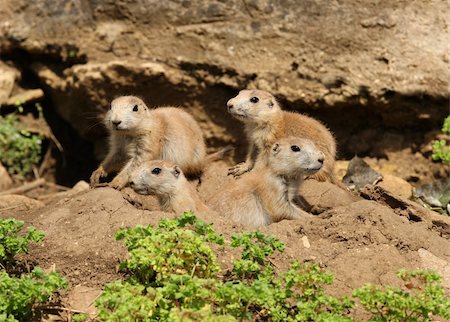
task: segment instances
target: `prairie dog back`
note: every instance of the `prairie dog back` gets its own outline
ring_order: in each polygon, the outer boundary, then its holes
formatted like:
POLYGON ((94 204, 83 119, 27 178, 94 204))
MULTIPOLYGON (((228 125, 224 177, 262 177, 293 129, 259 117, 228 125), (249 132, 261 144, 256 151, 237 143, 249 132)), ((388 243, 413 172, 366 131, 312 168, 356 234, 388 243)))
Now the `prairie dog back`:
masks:
POLYGON ((155 157, 159 159, 169 160, 180 166, 183 171, 189 174, 193 173, 200 172, 203 165, 202 162, 206 155, 206 148, 202 132, 198 124, 191 115, 179 108, 171 107, 161 107, 150 112, 151 116, 160 120, 164 125, 163 148, 161 154, 155 157))

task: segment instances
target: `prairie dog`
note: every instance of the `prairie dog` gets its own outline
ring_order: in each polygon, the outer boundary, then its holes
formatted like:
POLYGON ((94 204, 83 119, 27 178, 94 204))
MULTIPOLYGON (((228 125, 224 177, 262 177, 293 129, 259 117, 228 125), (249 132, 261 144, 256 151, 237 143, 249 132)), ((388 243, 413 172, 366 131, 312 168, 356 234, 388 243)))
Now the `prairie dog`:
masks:
POLYGON ((193 186, 187 181, 180 167, 170 161, 164 160, 154 160, 143 163, 132 172, 130 176, 130 185, 137 193, 145 195, 152 194, 156 195, 159 201, 162 210, 168 212, 173 212, 179 214, 189 210, 200 214, 208 212, 208 208, 201 200, 193 186))
POLYGON ((285 137, 292 136, 311 140, 315 145, 325 156, 325 161, 322 169, 310 177, 320 181, 328 180, 334 183, 336 182, 333 172, 336 152, 336 145, 334 137, 326 127, 318 121, 310 117, 300 114, 281 110, 281 109, 274 96, 267 92, 259 90, 241 90, 238 95, 227 102, 228 111, 231 115, 245 124, 245 130, 249 143, 249 147, 246 161, 235 166, 229 169, 229 173, 235 176, 239 176, 251 170, 255 167, 264 166, 267 162, 270 152, 270 147, 278 140, 285 137))
POLYGON ((287 219, 297 219, 310 215, 292 203, 292 199, 296 197, 299 186, 305 176, 313 174, 320 170, 324 162, 324 154, 316 148, 314 144, 309 140, 301 138, 289 137, 280 139, 269 149, 267 166, 261 166, 258 170, 245 175, 239 180, 234 181, 213 199, 212 204, 213 209, 235 221, 254 228, 287 219))
POLYGON ((119 172, 109 185, 114 188, 121 189, 128 183, 129 173, 144 161, 158 159, 170 160, 178 164, 184 173, 188 175, 200 174, 206 162, 221 158, 228 148, 206 157, 206 149, 201 129, 193 117, 179 108, 171 107, 163 107, 150 110, 142 100, 133 96, 123 96, 112 100, 110 110, 106 113, 104 122, 110 134, 109 152, 98 168, 93 173, 90 180, 91 188, 98 184, 100 177, 104 177, 113 172, 119 172))

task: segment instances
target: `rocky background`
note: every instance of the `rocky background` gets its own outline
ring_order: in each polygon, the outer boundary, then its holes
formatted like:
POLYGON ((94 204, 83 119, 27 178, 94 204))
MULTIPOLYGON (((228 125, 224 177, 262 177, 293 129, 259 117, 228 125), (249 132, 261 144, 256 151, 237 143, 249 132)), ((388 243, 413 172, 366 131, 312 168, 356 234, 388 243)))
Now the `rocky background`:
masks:
MULTIPOLYGON (((387 153, 410 149, 413 155, 431 140, 426 135, 429 131, 438 130, 449 110, 450 55, 448 45, 448 21, 449 5, 444 1, 347 1, 295 0, 265 1, 252 0, 208 1, 50 1, 3 0, 0 9, 0 58, 9 66, 1 65, 2 82, 16 86, 2 86, 1 104, 15 103, 14 95, 27 89, 28 99, 42 99, 48 122, 64 148, 67 164, 77 166, 79 175, 59 178, 72 183, 89 172, 104 152, 104 129, 99 123, 112 98, 123 93, 141 95, 150 106, 173 105, 187 107, 201 124, 210 146, 216 147, 227 143, 242 144, 241 125, 226 114, 225 102, 242 88, 258 88, 270 91, 278 97, 284 108, 307 113, 324 121, 335 134, 339 142, 340 158, 351 158, 354 154, 387 158, 387 153)), ((407 179, 418 180, 407 174, 399 172, 407 179)))
MULTIPOLYGON (((419 267, 435 269, 443 275, 446 289, 450 291, 450 220, 411 201, 413 189, 440 181, 441 186, 450 188, 450 167, 431 161, 431 141, 442 137, 440 130, 443 120, 449 113, 450 50, 448 45, 450 6, 447 1, 373 0, 227 0, 133 1, 94 0, 52 1, 0 0, 0 115, 14 112, 18 105, 24 108, 21 118, 22 125, 47 137, 38 184, 0 193, 0 215, 16 217, 47 231, 46 245, 32 258, 44 267, 54 267, 69 279, 71 288, 66 298, 69 307, 87 310, 105 282, 119 278, 115 268, 119 257, 125 255, 122 247, 112 243, 112 235, 120 226, 154 222, 167 215, 152 211, 157 208, 153 199, 143 200, 129 191, 122 194, 111 189, 98 189, 87 193, 87 184, 82 182, 67 192, 78 180, 87 180, 106 151, 106 132, 100 121, 114 96, 129 94, 141 96, 149 106, 174 105, 186 108, 200 123, 211 151, 229 143, 237 147, 234 159, 216 164, 207 170, 199 192, 205 200, 226 181, 226 167, 243 158, 245 147, 241 125, 226 112, 226 101, 243 88, 257 88, 273 92, 285 109, 306 113, 323 121, 335 133, 339 148, 337 174, 341 179, 345 173, 362 190, 356 195, 333 186, 311 182, 303 188, 310 210, 317 218, 273 224, 264 231, 276 235, 287 244, 287 254, 276 261, 283 268, 293 259, 318 262, 338 276, 334 293, 343 294, 365 282, 392 283, 397 269, 419 267), (377 171, 366 170, 374 185, 365 186, 368 177, 360 178, 347 163, 356 155, 364 159, 356 161, 366 167, 365 162, 377 171), (42 106, 44 119, 36 119, 35 102, 42 106), (29 198, 10 194, 25 193, 29 198), (77 293, 76 286, 85 287, 77 293)), ((229 223, 218 223, 218 230, 226 234, 237 228, 229 223)), ((20 185, 9 178, 0 182, 0 190, 20 185)), ((0 178, 7 177, 0 166, 0 178)))

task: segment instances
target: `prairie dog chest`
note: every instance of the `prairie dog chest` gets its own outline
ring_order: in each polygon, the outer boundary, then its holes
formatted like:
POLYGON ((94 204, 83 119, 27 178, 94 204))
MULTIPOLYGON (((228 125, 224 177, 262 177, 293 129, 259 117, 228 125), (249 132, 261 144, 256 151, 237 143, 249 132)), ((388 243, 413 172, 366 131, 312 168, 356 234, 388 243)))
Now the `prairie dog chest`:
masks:
POLYGON ((270 148, 277 138, 277 136, 275 132, 271 127, 267 126, 263 127, 246 128, 247 135, 252 142, 261 150, 264 150, 270 148))

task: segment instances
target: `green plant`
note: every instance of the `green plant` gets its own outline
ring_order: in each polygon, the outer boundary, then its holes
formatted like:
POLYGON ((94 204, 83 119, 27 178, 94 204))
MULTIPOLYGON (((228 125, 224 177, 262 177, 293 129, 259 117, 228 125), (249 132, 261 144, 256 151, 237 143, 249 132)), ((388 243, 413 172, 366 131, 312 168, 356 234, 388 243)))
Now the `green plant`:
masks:
MULTIPOLYGON (((298 321, 347 322, 352 320, 349 315, 354 305, 353 301, 346 297, 337 298, 325 293, 325 286, 333 284, 333 276, 322 269, 316 264, 293 262, 287 271, 278 271, 269 257, 284 250, 284 244, 277 239, 257 231, 233 235, 230 241, 225 241, 208 225, 195 217, 192 213, 187 213, 177 219, 164 220, 156 227, 151 226, 120 230, 117 234, 117 239, 123 239, 129 250, 129 257, 122 267, 133 274, 127 281, 116 282, 106 285, 102 294, 96 302, 100 320, 105 321, 240 321, 247 320, 289 322, 298 321), (225 245, 221 248, 224 252, 228 246, 241 249, 241 255, 234 260, 232 269, 220 275, 218 263, 211 249, 212 244, 225 245)), ((368 286, 356 290, 353 294, 373 316, 371 321, 426 321, 431 313, 445 318, 449 317, 449 299, 445 297, 439 276, 433 273, 420 271, 407 272, 403 271, 398 274, 410 287, 410 291, 404 291, 390 287, 384 288, 368 286)))
POLYGON ((389 321, 396 322, 419 321, 429 321, 431 315, 436 315, 446 319, 450 319, 450 299, 444 295, 444 291, 441 285, 441 277, 434 272, 421 270, 409 271, 402 270, 396 275, 405 282, 406 290, 394 287, 381 287, 368 284, 354 291, 353 296, 359 299, 364 308, 372 314, 371 321, 389 321))
POLYGON ((16 255, 20 253, 27 253, 31 242, 40 242, 44 237, 44 233, 32 227, 28 227, 26 234, 18 235, 25 222, 13 219, 9 219, 0 219, 0 264, 4 266, 12 264, 16 255))
POLYGON ((42 304, 49 300, 56 291, 67 287, 67 282, 56 273, 45 274, 40 268, 36 268, 29 274, 23 275, 19 278, 9 276, 6 272, 0 270, 0 320, 13 321, 22 321, 29 320, 33 313, 32 308, 38 304, 42 304))
POLYGON ((41 145, 43 139, 41 135, 31 133, 25 130, 21 130, 16 115, 11 114, 4 117, 0 116, 0 162, 6 167, 8 172, 12 175, 18 175, 24 177, 32 171, 33 167, 39 163, 41 158, 41 145))
POLYGON ((276 251, 284 252, 284 244, 277 239, 271 236, 267 236, 258 231, 255 232, 248 232, 231 236, 231 247, 242 247, 241 259, 233 261, 234 271, 238 277, 247 278, 255 277, 262 273, 270 275, 272 272, 272 265, 268 258, 271 255, 276 251))
POLYGON ((117 240, 123 240, 129 252, 129 258, 121 264, 121 268, 129 270, 134 274, 133 279, 145 285, 159 285, 171 274, 189 274, 204 278, 212 277, 220 269, 216 262, 214 253, 205 241, 212 241, 218 244, 223 244, 223 238, 215 233, 211 227, 198 219, 191 213, 186 213, 178 219, 172 220, 162 220, 157 228, 150 226, 146 227, 138 226, 134 228, 119 230, 116 235, 117 240), (183 229, 189 225, 192 229, 183 229))
POLYGON ((100 319, 104 321, 153 321, 157 320, 180 321, 233 321, 258 317, 275 321, 306 321, 310 320, 325 321, 329 317, 349 321, 344 315, 352 303, 345 299, 336 299, 325 294, 320 285, 330 283, 332 278, 317 266, 294 264, 288 272, 277 275, 269 258, 275 251, 284 251, 284 245, 277 239, 259 232, 245 233, 232 236, 231 247, 242 247, 241 257, 233 262, 233 269, 225 280, 218 275, 220 269, 209 243, 224 245, 223 237, 218 235, 211 226, 198 219, 191 213, 187 213, 177 219, 165 220, 161 221, 158 227, 138 227, 120 230, 115 237, 124 241, 129 251, 129 258, 121 266, 134 274, 125 282, 116 282, 106 286, 102 295, 96 302, 100 319), (295 276, 299 274, 304 274, 304 280, 295 276))
POLYGON ((72 321, 75 322, 83 322, 87 320, 88 319, 88 315, 84 313, 77 313, 73 315, 72 316, 72 321))
MULTIPOLYGON (((436 140, 432 142, 432 147, 433 151, 432 158, 434 160, 440 160, 445 164, 446 164, 450 165, 450 147, 445 140, 436 140)), ((443 127, 442 128, 442 132, 450 134, 450 116, 448 116, 444 121, 443 127)))

